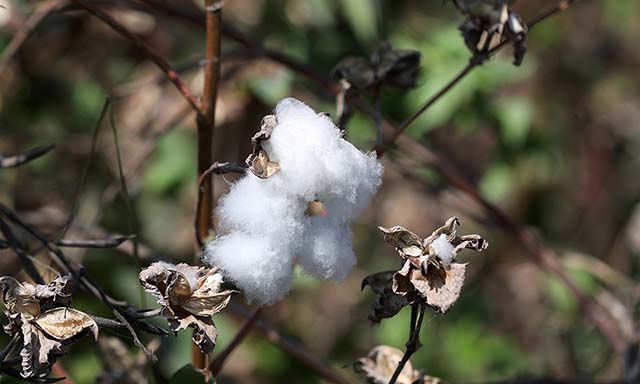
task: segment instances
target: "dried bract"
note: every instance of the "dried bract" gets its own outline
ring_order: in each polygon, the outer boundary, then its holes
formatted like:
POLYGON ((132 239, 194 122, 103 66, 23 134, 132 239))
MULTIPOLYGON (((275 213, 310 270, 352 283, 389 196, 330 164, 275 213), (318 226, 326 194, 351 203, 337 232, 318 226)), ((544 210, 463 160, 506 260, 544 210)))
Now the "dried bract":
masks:
POLYGON ((145 290, 154 297, 162 307, 162 314, 168 322, 172 330, 176 333, 189 327, 193 329, 193 340, 203 353, 210 353, 215 346, 217 331, 211 316, 219 312, 228 305, 233 290, 220 291, 223 279, 216 269, 192 266, 183 263, 176 265, 163 262, 157 262, 140 272, 139 279, 145 290))
POLYGON ((441 227, 424 239, 400 226, 389 228, 378 227, 383 232, 385 241, 394 246, 403 260, 402 268, 392 274, 388 272, 371 275, 364 280, 363 286, 370 285, 378 295, 377 301, 373 304, 370 319, 376 323, 383 318, 392 316, 400 310, 402 306, 420 301, 443 313, 449 310, 459 297, 464 283, 466 264, 456 262, 457 253, 463 249, 472 249, 480 252, 488 247, 488 242, 478 235, 457 236, 457 228, 460 224, 458 217, 452 217, 441 227))
MULTIPOLYGON (((369 352, 368 356, 357 360, 353 367, 355 372, 360 374, 364 374, 368 384, 388 384, 404 354, 403 352, 395 348, 388 346, 382 345, 374 348, 369 352)), ((397 378, 396 383, 401 384, 431 384, 444 383, 439 378, 435 378, 427 375, 418 370, 414 370, 410 360, 405 365, 397 378)))
POLYGON ((22 360, 22 375, 26 378, 48 374, 49 368, 55 361, 55 357, 65 353, 64 347, 88 332, 92 333, 96 341, 98 336, 98 327, 94 320, 88 315, 75 309, 66 307, 70 304, 70 292, 69 276, 59 277, 46 285, 35 285, 28 283, 21 283, 11 277, 6 276, 0 278, 0 286, 2 290, 4 303, 4 312, 10 322, 3 327, 10 336, 21 332, 23 343, 23 347, 20 353, 22 360))
POLYGON ((252 138, 253 151, 246 160, 246 163, 253 174, 260 178, 264 179, 269 177, 276 173, 279 169, 279 163, 270 160, 268 154, 262 147, 262 142, 270 138, 273 130, 277 123, 276 117, 273 115, 267 115, 262 119, 260 131, 257 132, 252 138))
POLYGON ((383 319, 395 316, 402 308, 408 304, 406 298, 394 292, 392 288, 392 284, 393 276, 397 271, 386 271, 373 274, 365 278, 362 283, 362 289, 369 285, 377 296, 376 301, 372 304, 370 313, 368 318, 372 323, 377 324, 383 319))

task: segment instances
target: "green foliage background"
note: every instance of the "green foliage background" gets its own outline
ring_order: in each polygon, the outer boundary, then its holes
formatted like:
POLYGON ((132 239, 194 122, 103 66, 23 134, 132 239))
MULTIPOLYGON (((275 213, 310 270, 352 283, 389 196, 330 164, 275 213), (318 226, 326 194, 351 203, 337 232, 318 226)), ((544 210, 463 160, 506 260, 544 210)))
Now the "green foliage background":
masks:
MULTIPOLYGON (((639 278, 638 228, 633 226, 640 190, 638 171, 640 147, 639 2, 585 0, 531 30, 525 64, 515 68, 507 51, 475 71, 409 128, 408 134, 443 156, 485 195, 519 221, 531 225, 560 256, 585 291, 595 295, 607 287, 634 314, 637 300, 625 284, 606 284, 591 271, 569 263, 571 254, 602 260, 631 282, 639 278)), ((90 139, 106 95, 111 95, 134 213, 130 213, 120 192, 113 138, 107 124, 102 128, 71 235, 137 232, 143 249, 140 262, 125 249, 73 253, 112 295, 141 307, 154 306, 136 282, 139 266, 158 258, 192 262, 196 159, 195 125, 179 95, 131 45, 98 21, 80 12, 68 10, 49 16, 30 37, 0 79, 0 154, 11 155, 35 145, 56 144, 56 151, 22 168, 0 171, 0 198, 50 234, 64 222, 90 153, 90 139)), ((463 296, 448 315, 430 314, 423 329, 423 348, 412 358, 414 366, 453 382, 481 382, 527 376, 551 376, 587 380, 620 378, 622 361, 582 314, 576 301, 559 281, 537 269, 522 249, 476 205, 451 188, 423 163, 411 169, 422 183, 406 178, 403 148, 396 148, 385 161, 386 181, 373 206, 353 228, 359 265, 350 278, 339 286, 300 276, 289 298, 266 311, 265 317, 282 331, 349 377, 348 365, 378 343, 402 348, 407 339, 408 309, 377 327, 369 327, 366 314, 373 295, 359 292, 359 282, 367 274, 397 266, 398 259, 377 233, 376 225, 403 225, 425 235, 453 214, 463 217, 463 231, 485 235, 492 245, 486 254, 470 256, 471 268, 463 296)), ((367 55, 383 38, 400 48, 420 50, 423 58, 419 87, 410 91, 383 91, 382 113, 391 120, 402 121, 457 73, 470 57, 456 27, 462 19, 453 6, 441 1, 385 0, 238 0, 225 2, 224 21, 266 47, 283 52, 303 62, 328 79, 336 62, 348 55, 367 55)), ((249 151, 251 134, 279 99, 291 95, 335 116, 334 100, 306 78, 265 59, 251 59, 244 48, 223 37, 225 81, 219 95, 216 159, 241 162, 249 151)), ((119 0, 106 8, 175 65, 195 91, 201 89, 198 63, 203 51, 203 29, 177 18, 134 10, 119 0)), ((320 383, 310 370, 256 333, 234 352, 218 382, 259 383, 320 383)), ((93 383, 104 367, 92 341, 82 340, 60 361, 75 383, 93 383)), ((168 377, 191 360, 190 334, 162 339, 157 369, 168 377)), ((4 49, 37 1, 0 0, 12 17, 0 26, 0 49, 4 49)), ((348 138, 362 149, 371 149, 375 135, 373 121, 358 113, 348 126, 348 138)), ((226 312, 214 318, 221 334, 216 351, 222 350, 238 329, 241 320, 226 312)), ((527 20, 555 2, 520 0, 514 8, 527 20)), ((84 293, 75 298, 77 308, 106 317, 108 310, 84 293)), ((14 254, 0 250, 2 274, 17 275, 19 266, 14 254)), ((215 183, 218 196, 228 188, 221 177, 215 183)))

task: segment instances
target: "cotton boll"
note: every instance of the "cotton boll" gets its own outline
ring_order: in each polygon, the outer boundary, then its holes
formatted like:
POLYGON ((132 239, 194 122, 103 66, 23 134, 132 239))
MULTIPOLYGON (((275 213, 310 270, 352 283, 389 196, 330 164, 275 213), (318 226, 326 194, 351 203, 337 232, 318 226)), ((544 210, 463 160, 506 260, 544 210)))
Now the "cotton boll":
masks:
POLYGON ((435 254, 443 263, 447 268, 454 259, 455 253, 454 254, 455 248, 447 239, 445 234, 442 234, 434 240, 430 245, 432 250, 432 254, 435 254))
POLYGON ((238 231, 231 234, 216 238, 207 247, 205 255, 206 260, 209 264, 219 267, 223 272, 224 276, 235 283, 244 293, 248 301, 266 305, 273 303, 283 298, 290 289, 292 281, 292 262, 293 256, 289 251, 286 244, 277 243, 266 237, 254 237, 238 231))
POLYGON ((276 107, 276 124, 268 138, 259 142, 271 161, 278 163, 279 171, 264 180, 250 173, 233 185, 229 193, 220 200, 217 212, 220 236, 208 245, 205 258, 211 265, 220 267, 225 275, 244 291, 248 299, 264 304, 276 301, 283 297, 290 288, 293 258, 297 256, 303 269, 308 273, 321 278, 339 281, 345 278, 356 262, 352 247, 349 224, 369 203, 381 183, 382 167, 374 154, 365 154, 342 138, 342 133, 326 115, 319 114, 297 99, 283 99, 276 107), (304 214, 311 200, 323 201, 329 217, 309 217, 304 214))
POLYGON ((336 281, 343 281, 356 264, 356 259, 353 250, 350 231, 346 224, 337 225, 326 218, 320 217, 312 217, 308 222, 305 246, 299 255, 299 262, 305 272, 316 277, 336 281))

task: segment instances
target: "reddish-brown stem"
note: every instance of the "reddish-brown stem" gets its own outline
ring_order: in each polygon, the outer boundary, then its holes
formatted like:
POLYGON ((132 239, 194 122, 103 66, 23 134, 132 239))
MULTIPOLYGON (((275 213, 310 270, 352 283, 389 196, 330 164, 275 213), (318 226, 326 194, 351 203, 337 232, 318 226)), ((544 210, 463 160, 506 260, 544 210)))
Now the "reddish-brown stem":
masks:
MULTIPOLYGON (((207 171, 213 162, 213 157, 217 89, 220 75, 221 21, 221 12, 222 2, 213 0, 204 0, 206 15, 206 51, 205 55, 204 80, 201 109, 196 118, 198 143, 197 155, 198 177, 207 171)), ((204 180, 200 179, 196 229, 196 233, 206 237, 213 227, 212 213, 213 209, 213 184, 210 177, 204 180)), ((194 366, 205 371, 205 377, 209 377, 209 368, 208 355, 201 353, 198 347, 194 344, 192 349, 193 357, 192 361, 194 366)), ((198 239, 196 246, 201 247, 202 239, 198 239)))
POLYGON ((249 334, 254 327, 260 315, 264 309, 263 307, 258 307, 251 313, 250 317, 246 319, 243 325, 229 345, 215 358, 211 365, 210 369, 213 374, 216 375, 220 372, 225 362, 235 348, 237 348, 240 344, 249 334))
POLYGON ((158 54, 139 37, 130 31, 110 15, 85 0, 70 0, 102 21, 114 30, 132 42, 138 50, 151 60, 162 70, 177 89, 189 103, 195 111, 200 111, 200 104, 198 100, 192 93, 186 84, 182 80, 178 74, 166 60, 158 54))

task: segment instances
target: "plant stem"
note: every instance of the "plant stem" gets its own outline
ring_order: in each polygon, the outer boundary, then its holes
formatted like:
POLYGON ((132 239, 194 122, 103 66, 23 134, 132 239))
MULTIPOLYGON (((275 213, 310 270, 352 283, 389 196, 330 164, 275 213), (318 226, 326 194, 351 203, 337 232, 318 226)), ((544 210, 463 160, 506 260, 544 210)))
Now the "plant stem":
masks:
POLYGON ((411 357, 421 346, 419 338, 426 307, 423 303, 414 303, 411 307, 411 319, 409 339, 406 345, 406 350, 402 358, 392 376, 388 384, 395 384, 400 374, 411 357))
MULTIPOLYGON (((215 112, 217 93, 217 89, 220 71, 220 53, 221 41, 220 37, 221 19, 221 2, 212 0, 204 0, 206 12, 206 49, 204 75, 204 81, 201 108, 196 118, 198 141, 198 178, 210 167, 213 162, 214 137, 215 125, 215 112)), ((212 214, 213 206, 213 185, 210 178, 201 184, 202 192, 202 198, 199 204, 199 210, 196 214, 197 220, 197 232, 206 237, 213 226, 212 214)), ((193 365, 197 368, 204 370, 205 377, 209 378, 208 355, 202 354, 194 343, 193 348, 193 365)), ((201 246, 196 243, 197 248, 201 246)))

